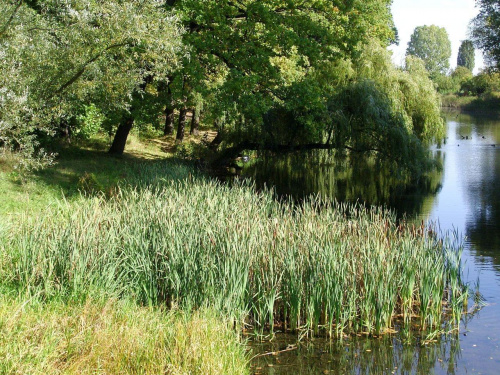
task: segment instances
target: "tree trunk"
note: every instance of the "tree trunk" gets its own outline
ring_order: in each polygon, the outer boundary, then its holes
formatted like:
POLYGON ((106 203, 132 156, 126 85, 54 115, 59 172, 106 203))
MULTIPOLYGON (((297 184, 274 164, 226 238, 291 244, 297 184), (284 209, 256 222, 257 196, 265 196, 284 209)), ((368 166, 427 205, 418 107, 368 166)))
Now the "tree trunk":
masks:
POLYGON ((64 140, 67 144, 71 144, 71 132, 68 120, 64 119, 62 119, 60 123, 60 127, 62 135, 64 140))
POLYGON ((217 131, 217 133, 215 137, 210 144, 209 147, 211 150, 216 151, 223 140, 222 131, 222 127, 221 129, 218 119, 214 120, 214 127, 217 131))
POLYGON ((164 135, 170 135, 174 133, 174 108, 167 105, 167 106, 165 110, 166 119, 165 120, 164 135))
MULTIPOLYGON (((172 135, 174 132, 174 104, 172 98, 172 92, 170 86, 174 76, 168 76, 167 78, 166 89, 167 93, 166 94, 166 107, 164 112, 166 116, 165 121, 164 131, 164 135, 172 135)), ((162 85, 163 89, 166 87, 162 85)))
POLYGON ((132 128, 134 122, 134 118, 130 115, 123 116, 123 118, 117 130, 112 144, 108 152, 111 154, 119 155, 123 154, 127 139, 129 133, 132 128))
POLYGON ((199 134, 200 116, 200 111, 196 109, 193 109, 192 112, 192 117, 190 133, 192 135, 197 135, 199 134))
POLYGON ((182 108, 180 111, 179 116, 177 133, 176 138, 176 142, 181 144, 184 138, 185 127, 187 110, 186 108, 182 108))

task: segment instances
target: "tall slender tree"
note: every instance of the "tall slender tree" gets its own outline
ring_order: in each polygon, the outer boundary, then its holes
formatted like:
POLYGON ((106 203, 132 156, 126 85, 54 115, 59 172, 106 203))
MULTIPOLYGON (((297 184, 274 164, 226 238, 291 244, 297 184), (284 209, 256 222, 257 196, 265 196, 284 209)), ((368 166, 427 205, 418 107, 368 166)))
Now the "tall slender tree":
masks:
POLYGON ((471 40, 463 40, 459 48, 457 59, 457 66, 462 66, 468 68, 472 72, 474 68, 475 64, 475 51, 473 43, 471 40))

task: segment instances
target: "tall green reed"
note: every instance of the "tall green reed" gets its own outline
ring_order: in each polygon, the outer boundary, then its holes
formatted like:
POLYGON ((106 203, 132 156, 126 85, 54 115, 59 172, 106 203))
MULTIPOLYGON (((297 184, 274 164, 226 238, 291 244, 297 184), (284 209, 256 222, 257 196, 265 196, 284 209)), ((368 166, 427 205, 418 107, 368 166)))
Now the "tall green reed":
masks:
POLYGON ((5 284, 50 298, 63 295, 72 298, 83 298, 93 293, 105 293, 115 297, 126 296, 148 305, 164 304, 186 308, 213 307, 241 327, 252 326, 259 335, 278 326, 287 330, 304 330, 310 334, 326 334, 336 338, 355 331, 378 335, 391 329, 400 318, 406 327, 418 322, 421 329, 439 329, 447 318, 442 309, 442 302, 453 311, 452 324, 457 325, 467 297, 467 290, 461 278, 459 244, 448 240, 442 241, 424 227, 398 223, 393 213, 380 208, 338 203, 313 197, 299 205, 274 200, 271 191, 258 192, 243 182, 231 187, 197 177, 175 178, 186 174, 184 170, 161 177, 163 169, 142 170, 141 180, 150 182, 123 186, 111 197, 81 197, 78 201, 62 203, 57 209, 35 217, 23 217, 10 231, 4 242, 5 253, 1 265, 5 284))

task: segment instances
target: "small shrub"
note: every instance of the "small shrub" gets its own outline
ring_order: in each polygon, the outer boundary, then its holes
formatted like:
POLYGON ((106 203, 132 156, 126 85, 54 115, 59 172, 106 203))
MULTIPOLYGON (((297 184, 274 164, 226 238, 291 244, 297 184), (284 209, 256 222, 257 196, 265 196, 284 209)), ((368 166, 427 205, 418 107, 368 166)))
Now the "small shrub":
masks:
POLYGON ((77 117, 78 126, 75 131, 75 135, 80 138, 88 139, 96 135, 100 131, 105 119, 104 114, 93 104, 88 105, 84 105, 83 113, 77 117))

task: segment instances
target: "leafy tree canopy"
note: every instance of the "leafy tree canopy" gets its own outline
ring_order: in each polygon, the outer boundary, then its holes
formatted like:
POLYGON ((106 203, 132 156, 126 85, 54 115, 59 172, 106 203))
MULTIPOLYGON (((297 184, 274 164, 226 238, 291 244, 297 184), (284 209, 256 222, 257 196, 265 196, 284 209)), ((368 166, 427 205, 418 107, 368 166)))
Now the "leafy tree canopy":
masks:
POLYGON ((78 113, 84 103, 94 103, 106 112, 127 109, 133 92, 146 76, 162 77, 175 66, 181 47, 180 29, 176 25, 175 18, 168 15, 157 0, 136 0, 124 2, 111 1, 73 0, 69 1, 51 0, 26 2, 9 0, 0 4, 0 88, 0 144, 24 152, 28 157, 37 150, 37 135, 41 132, 52 133, 56 124, 78 113))
POLYGON ((476 5, 479 9, 479 13, 471 22, 471 37, 476 47, 482 50, 487 62, 498 70, 500 67, 500 0, 476 0, 476 5))
POLYGON ((167 118, 172 118, 175 108, 184 113, 189 108, 203 109, 205 121, 215 121, 226 149, 242 143, 253 146, 296 147, 342 148, 356 152, 374 152, 402 163, 406 160, 418 160, 425 144, 440 137, 442 129, 437 97, 421 60, 412 57, 404 71, 393 66, 385 48, 397 38, 390 10, 391 0, 309 0, 301 1, 279 0, 200 1, 190 0, 135 0, 126 2, 107 0, 44 0, 18 1, 10 0, 0 5, 0 41, 2 90, 0 94, 1 145, 33 153, 40 132, 51 133, 60 124, 75 118, 86 125, 79 130, 83 137, 95 133, 102 124, 119 124, 112 150, 122 153, 130 127, 141 118, 154 123, 164 109, 167 118))
POLYGON ((407 48, 406 55, 412 55, 418 57, 424 61, 426 68, 431 76, 432 78, 438 74, 446 74, 449 68, 449 59, 451 55, 451 43, 448 37, 448 34, 445 29, 434 25, 429 26, 422 26, 416 27, 411 37, 407 48))
POLYGON ((349 1, 305 1, 247 0, 223 2, 212 0, 203 1, 187 0, 168 1, 174 13, 179 15, 188 31, 184 36, 184 43, 193 50, 192 58, 177 72, 187 84, 175 86, 184 94, 173 94, 183 102, 195 96, 188 92, 204 92, 206 97, 216 98, 204 108, 215 118, 222 117, 234 119, 244 115, 247 124, 260 123, 264 114, 275 105, 286 101, 290 88, 329 63, 357 53, 359 43, 369 37, 377 38, 386 45, 394 38, 393 23, 389 8, 391 0, 349 1))

